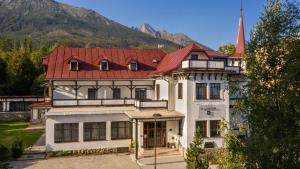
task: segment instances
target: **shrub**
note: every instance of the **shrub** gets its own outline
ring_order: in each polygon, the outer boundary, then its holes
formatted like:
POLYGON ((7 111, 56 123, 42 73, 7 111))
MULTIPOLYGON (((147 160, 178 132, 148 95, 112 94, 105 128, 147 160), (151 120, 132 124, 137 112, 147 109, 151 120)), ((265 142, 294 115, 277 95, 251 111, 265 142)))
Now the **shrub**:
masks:
POLYGON ((23 141, 19 139, 18 139, 14 141, 11 148, 12 156, 14 158, 18 158, 22 155, 24 150, 23 145, 23 141))
POLYGON ((0 161, 4 161, 9 159, 10 155, 9 149, 3 145, 0 144, 0 161))

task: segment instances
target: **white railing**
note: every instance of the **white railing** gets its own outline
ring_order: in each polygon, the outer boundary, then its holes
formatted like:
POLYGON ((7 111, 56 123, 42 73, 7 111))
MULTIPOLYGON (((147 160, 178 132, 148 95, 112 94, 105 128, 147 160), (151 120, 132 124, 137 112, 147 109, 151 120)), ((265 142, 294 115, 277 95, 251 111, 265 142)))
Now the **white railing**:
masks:
POLYGON ((107 99, 89 100, 81 99, 75 100, 77 99, 74 99, 70 100, 53 100, 53 106, 59 107, 62 106, 134 106, 138 108, 167 108, 168 104, 169 103, 165 100, 145 100, 125 99, 107 99))
POLYGON ((165 100, 136 100, 135 103, 135 107, 140 108, 167 108, 168 106, 168 102, 165 100))
POLYGON ((182 68, 185 69, 190 69, 188 68, 197 69, 224 69, 224 61, 217 61, 201 60, 187 60, 182 62, 182 68))
POLYGON ((225 71, 231 72, 240 73, 240 67, 238 66, 226 66, 225 69, 225 71))
POLYGON ((222 61, 208 61, 208 68, 211 69, 224 69, 224 62, 222 61))

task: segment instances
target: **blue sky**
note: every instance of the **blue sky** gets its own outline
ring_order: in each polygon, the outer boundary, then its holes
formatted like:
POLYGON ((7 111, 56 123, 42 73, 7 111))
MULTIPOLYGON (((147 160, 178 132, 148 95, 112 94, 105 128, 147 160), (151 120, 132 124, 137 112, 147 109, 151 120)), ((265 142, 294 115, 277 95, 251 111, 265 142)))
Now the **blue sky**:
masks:
MULTIPOLYGON (((61 2, 76 6, 94 10, 106 17, 129 27, 133 26, 137 27, 144 23, 148 23, 158 30, 166 30, 170 32, 181 32, 186 34, 193 39, 210 47, 216 49, 223 44, 231 42, 235 44, 236 40, 238 23, 239 16, 240 0, 57 0, 61 2)), ((249 40, 249 34, 254 25, 259 21, 259 17, 264 8, 264 4, 266 0, 243 0, 244 16, 244 23, 246 40, 249 40)))

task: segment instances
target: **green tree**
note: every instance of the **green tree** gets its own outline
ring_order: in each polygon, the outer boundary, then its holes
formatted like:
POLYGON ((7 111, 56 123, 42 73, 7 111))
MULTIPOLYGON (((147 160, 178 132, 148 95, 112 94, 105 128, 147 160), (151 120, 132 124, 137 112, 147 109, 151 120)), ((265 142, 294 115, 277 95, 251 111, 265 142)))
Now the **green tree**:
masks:
POLYGON ((257 168, 284 169, 299 168, 300 164, 300 135, 299 131, 300 125, 300 88, 299 84, 300 78, 300 48, 299 25, 299 10, 297 4, 289 1, 277 0, 268 0, 264 12, 260 18, 260 22, 254 27, 245 57, 247 68, 246 76, 249 81, 245 89, 244 97, 236 104, 236 112, 242 112, 245 117, 246 123, 249 127, 249 136, 245 139, 241 139, 241 144, 229 144, 228 151, 234 154, 240 154, 245 161, 244 167, 253 169, 257 168))
POLYGON ((188 169, 208 169, 209 166, 205 151, 203 147, 203 138, 202 140, 200 129, 198 128, 195 133, 193 140, 194 141, 190 144, 188 149, 187 150, 186 158, 185 160, 187 164, 186 167, 188 169))
POLYGON ((20 48, 22 49, 19 49, 9 53, 9 58, 7 67, 8 77, 8 94, 13 95, 23 95, 30 94, 30 88, 36 75, 34 66, 31 61, 29 57, 26 49, 20 48))
POLYGON ((234 44, 230 43, 229 44, 225 44, 225 45, 219 47, 218 51, 219 51, 225 54, 234 54, 236 50, 236 48, 234 44))
POLYGON ((41 75, 37 76, 34 80, 32 86, 31 84, 30 93, 33 95, 43 95, 44 91, 44 86, 45 88, 44 83, 45 85, 44 76, 42 73, 41 75))

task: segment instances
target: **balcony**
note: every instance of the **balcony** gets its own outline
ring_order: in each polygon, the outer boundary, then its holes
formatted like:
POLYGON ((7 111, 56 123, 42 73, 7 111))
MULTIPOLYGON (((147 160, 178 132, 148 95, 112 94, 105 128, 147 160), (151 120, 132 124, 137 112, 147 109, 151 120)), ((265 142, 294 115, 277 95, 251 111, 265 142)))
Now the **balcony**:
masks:
POLYGON ((135 107, 140 108, 168 108, 168 101, 166 100, 135 100, 135 107))
POLYGON ((187 60, 182 62, 182 69, 224 69, 224 61, 219 61, 203 60, 187 60))
POLYGON ((236 73, 240 73, 240 69, 241 70, 239 66, 226 66, 225 69, 225 71, 230 72, 236 73))
POLYGON ((145 100, 125 99, 99 99, 95 100, 81 99, 70 99, 66 100, 53 100, 53 106, 56 107, 76 106, 134 106, 138 108, 167 108, 168 104, 167 101, 163 100, 145 100))

